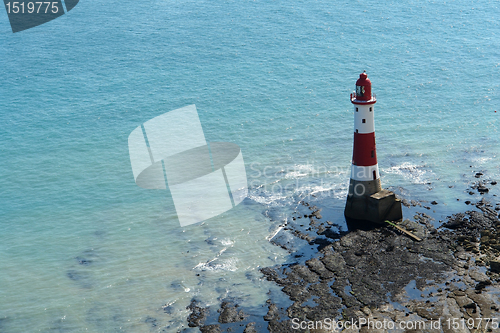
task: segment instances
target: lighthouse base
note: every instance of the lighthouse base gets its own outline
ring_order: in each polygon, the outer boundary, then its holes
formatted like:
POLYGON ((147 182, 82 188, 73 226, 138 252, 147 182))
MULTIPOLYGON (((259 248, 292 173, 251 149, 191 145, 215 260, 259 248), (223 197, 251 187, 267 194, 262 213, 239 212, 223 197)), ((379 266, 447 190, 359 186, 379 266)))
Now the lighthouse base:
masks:
POLYGON ((402 209, 401 200, 396 198, 395 194, 387 190, 383 189, 373 194, 362 196, 357 196, 353 194, 348 195, 344 214, 347 219, 361 221, 366 221, 378 224, 385 224, 385 220, 394 221, 402 220, 402 209))

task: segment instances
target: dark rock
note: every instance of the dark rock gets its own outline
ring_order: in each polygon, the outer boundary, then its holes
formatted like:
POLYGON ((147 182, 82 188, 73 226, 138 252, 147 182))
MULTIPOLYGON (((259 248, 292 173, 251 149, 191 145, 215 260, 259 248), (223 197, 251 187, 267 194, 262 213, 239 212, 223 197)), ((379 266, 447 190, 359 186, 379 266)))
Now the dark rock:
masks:
POLYGON ((288 284, 283 287, 283 292, 289 296, 290 300, 299 302, 303 302, 307 300, 311 295, 308 293, 307 289, 304 285, 298 284, 288 284))
POLYGON ((221 333, 220 325, 216 324, 214 324, 210 325, 202 326, 199 328, 202 333, 221 333))
POLYGON ((330 253, 325 255, 321 260, 325 267, 330 271, 335 273, 338 272, 342 272, 346 269, 345 265, 346 265, 344 258, 337 252, 333 252, 335 253, 330 253))
POLYGON ((247 324, 243 333, 258 333, 255 327, 255 322, 251 322, 247 324))
POLYGON ((491 184, 492 185, 497 185, 497 182, 496 181, 492 181, 491 184))
POLYGON ((415 207, 417 206, 421 206, 421 203, 417 201, 413 200, 410 201, 411 205, 411 206, 415 207))
POLYGON ((469 303, 463 306, 466 309, 471 309, 476 310, 476 304, 474 303, 469 303))
POLYGON ((317 234, 320 235, 324 236, 331 239, 335 240, 340 238, 340 234, 339 233, 334 231, 331 229, 319 230, 319 228, 317 234))
POLYGON ((219 323, 232 323, 239 322, 243 320, 244 320, 245 316, 242 310, 238 311, 237 307, 239 307, 232 304, 228 302, 224 301, 221 305, 220 315, 219 316, 219 320, 218 318, 219 323))
POLYGON ((432 201, 431 203, 432 205, 436 205, 439 203, 435 201, 432 201))
MULTIPOLYGON (((189 328, 190 327, 198 327, 202 325, 206 319, 208 314, 208 307, 204 308, 198 306, 199 302, 193 299, 190 304, 186 309, 192 310, 187 319, 189 328)), ((209 325, 212 326, 214 325, 209 325)), ((206 331, 209 332, 211 331, 206 331)))
POLYGON ((449 217, 448 222, 443 224, 442 226, 447 228, 450 229, 457 229, 461 227, 464 223, 465 216, 462 214, 457 214, 452 217, 449 217))
POLYGON ((269 309, 267 315, 264 316, 264 320, 268 321, 272 321, 279 320, 279 312, 278 308, 274 303, 270 303, 269 305, 269 309))
POLYGON ((487 281, 482 281, 477 284, 475 288, 476 291, 480 291, 484 289, 487 286, 492 284, 490 280, 485 280, 487 281))
POLYGON ((273 281, 277 283, 278 284, 282 284, 281 282, 282 280, 275 269, 269 267, 265 267, 260 270, 266 278, 269 281, 273 281))
POLYGON ((481 193, 488 193, 489 191, 489 189, 484 186, 482 186, 482 185, 478 187, 478 192, 481 193))
POLYGON ((490 261, 490 268, 491 272, 496 273, 500 273, 500 261, 492 261, 494 260, 490 261))
POLYGON ((479 178, 484 174, 480 172, 479 172, 475 174, 475 178, 479 178))
POLYGON ((318 281, 318 275, 311 271, 307 266, 299 265, 293 265, 291 268, 300 278, 302 280, 309 283, 313 283, 318 281))
POLYGON ((313 215, 316 219, 320 220, 322 217, 321 213, 320 215, 320 210, 315 210, 317 211, 312 212, 312 217, 313 215))
POLYGON ((330 270, 326 269, 324 265, 320 260, 316 258, 309 259, 311 260, 306 261, 306 264, 310 269, 312 271, 319 275, 321 279, 327 280, 332 278, 335 276, 334 275, 330 270))

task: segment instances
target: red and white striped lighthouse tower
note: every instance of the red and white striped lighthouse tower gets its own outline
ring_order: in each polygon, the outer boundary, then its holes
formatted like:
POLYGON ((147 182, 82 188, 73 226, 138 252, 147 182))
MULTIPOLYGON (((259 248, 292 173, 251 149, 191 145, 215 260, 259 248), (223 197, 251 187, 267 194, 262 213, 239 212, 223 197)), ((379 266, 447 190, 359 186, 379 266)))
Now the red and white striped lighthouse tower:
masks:
POLYGON ((374 106, 376 102, 376 98, 371 91, 371 82, 364 71, 356 82, 356 92, 350 95, 351 102, 354 107, 354 138, 353 153, 349 191, 345 211, 346 218, 357 220, 365 220, 375 222, 382 222, 387 219, 394 221, 402 218, 401 205, 400 200, 395 197, 394 193, 387 190, 382 190, 380 180, 376 151, 374 119, 374 106))
POLYGON ((374 106, 376 102, 376 97, 371 92, 371 81, 367 78, 367 74, 363 71, 356 83, 356 92, 350 96, 351 101, 354 106, 354 138, 353 155, 351 171, 351 182, 353 193, 361 195, 370 195, 381 190, 380 178, 376 154, 374 119, 374 106))

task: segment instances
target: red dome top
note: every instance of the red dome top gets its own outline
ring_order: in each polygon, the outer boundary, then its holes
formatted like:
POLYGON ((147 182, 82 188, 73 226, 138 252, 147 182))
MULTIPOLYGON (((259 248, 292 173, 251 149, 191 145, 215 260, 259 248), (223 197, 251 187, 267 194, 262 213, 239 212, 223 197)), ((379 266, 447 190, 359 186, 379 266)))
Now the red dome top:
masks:
POLYGON ((356 82, 356 99, 362 101, 367 101, 371 100, 372 97, 371 92, 371 81, 367 78, 367 74, 364 72, 362 73, 361 73, 359 78, 356 82))

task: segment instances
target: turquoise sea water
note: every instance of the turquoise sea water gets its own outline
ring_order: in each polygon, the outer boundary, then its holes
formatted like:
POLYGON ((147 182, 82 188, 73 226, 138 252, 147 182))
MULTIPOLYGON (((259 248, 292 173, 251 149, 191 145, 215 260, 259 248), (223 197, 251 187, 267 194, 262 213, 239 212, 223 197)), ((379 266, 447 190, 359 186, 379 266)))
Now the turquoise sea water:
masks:
MULTIPOLYGON (((465 209, 464 200, 471 197, 465 191, 475 172, 482 171, 489 179, 500 179, 500 68, 500 5, 495 1, 402 1, 398 2, 256 1, 114 1, 81 1, 72 11, 56 20, 13 35, 5 11, 0 12, 0 332, 63 332, 160 331, 173 332, 185 325, 186 307, 194 296, 207 304, 217 304, 222 297, 234 297, 258 315, 272 285, 260 279, 259 268, 288 260, 286 252, 268 242, 277 228, 295 208, 300 198, 322 193, 335 219, 342 220, 352 151, 353 115, 349 95, 360 72, 366 69, 378 99, 375 109, 378 158, 383 185, 410 199, 440 202, 434 209, 436 220, 465 209), (169 191, 144 190, 134 184, 126 140, 133 129, 153 117, 190 104, 196 104, 207 141, 231 141, 241 146, 249 183, 249 198, 237 207, 205 223, 180 228, 169 191)), ((494 187, 487 197, 494 200, 499 188, 494 187)))

